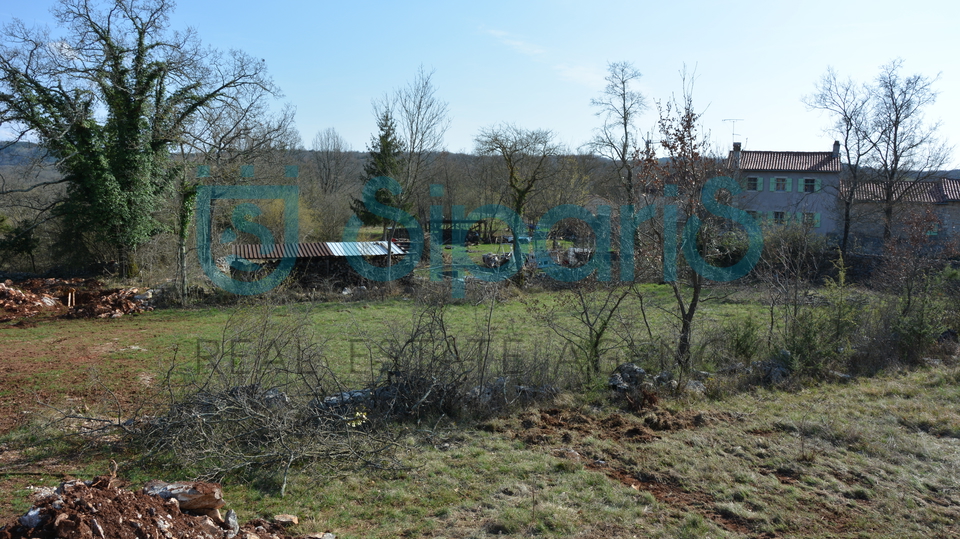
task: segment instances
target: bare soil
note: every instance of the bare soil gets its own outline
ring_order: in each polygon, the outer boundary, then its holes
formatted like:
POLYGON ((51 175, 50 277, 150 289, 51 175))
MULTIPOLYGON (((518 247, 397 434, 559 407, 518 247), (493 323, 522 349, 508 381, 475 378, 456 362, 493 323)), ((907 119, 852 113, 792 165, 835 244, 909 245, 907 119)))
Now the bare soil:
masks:
MULTIPOLYGON (((40 524, 32 528, 25 526, 20 519, 13 519, 0 528, 0 539, 157 539, 161 538, 174 539, 225 539, 228 531, 205 515, 196 515, 181 511, 175 500, 167 500, 146 494, 139 489, 124 488, 121 481, 106 474, 88 482, 76 481, 62 484, 58 494, 42 494, 32 509, 39 512, 40 524)), ((258 519, 244 524, 236 537, 240 539, 250 539, 255 536, 261 539, 282 539, 288 536, 281 525, 258 519)))

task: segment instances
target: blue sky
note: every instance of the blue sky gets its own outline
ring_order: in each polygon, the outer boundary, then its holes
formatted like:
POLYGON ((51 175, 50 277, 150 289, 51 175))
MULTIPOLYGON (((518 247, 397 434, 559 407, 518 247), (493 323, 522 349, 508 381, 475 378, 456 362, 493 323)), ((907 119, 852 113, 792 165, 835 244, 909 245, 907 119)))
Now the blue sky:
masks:
MULTIPOLYGON (((432 71, 439 98, 448 102, 452 119, 445 143, 450 151, 471 151, 480 128, 504 122, 553 130, 560 141, 573 148, 587 141, 600 122, 589 102, 601 92, 608 61, 630 61, 644 74, 638 87, 651 101, 667 99, 681 90, 680 69, 696 69, 694 100, 717 146, 727 150, 732 142, 732 123, 722 120, 736 117, 737 139, 753 150, 827 151, 834 139, 823 130, 830 124, 828 117, 806 109, 801 101, 829 66, 859 81, 871 80, 880 66, 899 56, 905 60, 905 73, 940 74, 938 102, 926 112, 929 120, 942 120, 942 136, 960 146, 960 4, 946 1, 822 1, 790 2, 742 0, 738 2, 684 1, 665 2, 488 0, 483 2, 425 1, 288 1, 209 0, 181 3, 173 14, 172 28, 194 27, 205 44, 221 49, 239 48, 265 60, 275 80, 297 111, 297 125, 307 146, 318 131, 332 126, 357 150, 363 151, 376 127, 370 101, 411 81, 420 65, 432 71)), ((36 0, 32 3, 7 1, 0 10, 3 23, 17 16, 26 22, 49 23, 51 0, 36 0)), ((657 111, 652 107, 639 119, 643 129, 654 129, 657 111)), ((950 161, 960 169, 960 147, 950 161)))

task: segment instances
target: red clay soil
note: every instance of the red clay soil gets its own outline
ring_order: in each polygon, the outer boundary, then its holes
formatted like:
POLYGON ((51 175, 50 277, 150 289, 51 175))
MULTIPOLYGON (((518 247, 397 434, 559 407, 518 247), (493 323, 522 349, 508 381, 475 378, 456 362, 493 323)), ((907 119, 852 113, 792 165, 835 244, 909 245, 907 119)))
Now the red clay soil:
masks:
MULTIPOLYGON (((194 515, 181 511, 177 502, 146 494, 139 489, 122 489, 120 481, 110 476, 100 476, 89 482, 74 481, 62 484, 57 494, 48 494, 39 499, 31 510, 38 514, 39 525, 33 528, 25 526, 22 518, 15 519, 0 528, 0 539, 225 539, 229 536, 225 528, 217 525, 209 516, 194 515)), ((280 525, 259 519, 244 524, 236 535, 236 539, 284 539, 289 537, 280 525)))
POLYGON ((154 381, 144 371, 144 361, 132 353, 126 358, 115 353, 144 342, 143 337, 152 333, 150 319, 138 319, 113 322, 106 320, 96 323, 111 324, 109 331, 100 331, 96 337, 91 337, 89 324, 78 325, 71 321, 43 319, 40 323, 49 326, 49 336, 40 339, 21 337, 19 333, 24 322, 0 326, 0 382, 0 435, 32 419, 38 411, 49 410, 46 405, 83 411, 88 407, 100 409, 106 403, 112 411, 118 405, 128 414, 150 391, 154 381), (124 373, 124 377, 110 376, 118 372, 124 373), (51 377, 52 383, 45 382, 43 377, 51 377))

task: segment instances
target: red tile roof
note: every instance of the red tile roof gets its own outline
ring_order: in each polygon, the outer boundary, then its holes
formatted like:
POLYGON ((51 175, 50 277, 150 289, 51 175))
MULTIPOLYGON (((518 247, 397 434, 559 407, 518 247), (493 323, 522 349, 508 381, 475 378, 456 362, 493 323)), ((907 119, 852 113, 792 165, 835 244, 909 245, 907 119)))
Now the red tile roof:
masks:
MULTIPOLYGON (((907 182, 894 185, 894 199, 906 202, 943 204, 951 202, 960 202, 960 179, 939 178, 939 179, 924 181, 911 185, 907 182)), ((878 202, 885 199, 885 193, 884 184, 872 182, 858 184, 855 195, 855 200, 866 202, 878 202)), ((841 190, 846 193, 849 185, 841 181, 841 190)))
MULTIPOLYGON (((839 157, 835 157, 832 152, 791 152, 769 151, 740 151, 739 170, 746 172, 759 171, 782 172, 841 172, 841 162, 839 157)), ((729 164, 733 166, 735 152, 730 152, 728 159, 729 164)))

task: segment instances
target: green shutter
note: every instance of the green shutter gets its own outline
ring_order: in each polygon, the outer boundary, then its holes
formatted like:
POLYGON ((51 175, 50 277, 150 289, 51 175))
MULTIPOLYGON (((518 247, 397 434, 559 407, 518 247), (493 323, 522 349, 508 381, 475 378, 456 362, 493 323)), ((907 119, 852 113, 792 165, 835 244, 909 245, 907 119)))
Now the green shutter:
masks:
POLYGON ((764 191, 764 178, 761 177, 757 177, 757 180, 758 192, 760 192, 764 191))
POLYGON ((798 224, 803 224, 803 212, 798 212, 793 215, 794 222, 798 224))
POLYGON ((786 178, 786 187, 785 191, 788 192, 792 192, 792 178, 786 178))
POLYGON ((814 214, 814 228, 819 228, 820 226, 820 215, 822 215, 818 212, 814 214))
POLYGON ((773 211, 769 211, 768 213, 767 211, 767 220, 770 224, 774 224, 775 222, 774 217, 774 213, 773 211))

